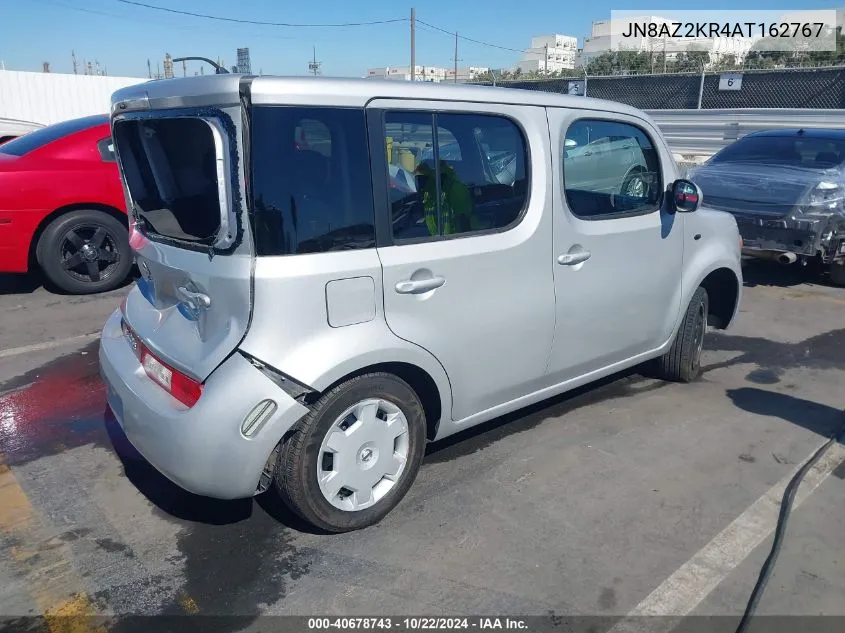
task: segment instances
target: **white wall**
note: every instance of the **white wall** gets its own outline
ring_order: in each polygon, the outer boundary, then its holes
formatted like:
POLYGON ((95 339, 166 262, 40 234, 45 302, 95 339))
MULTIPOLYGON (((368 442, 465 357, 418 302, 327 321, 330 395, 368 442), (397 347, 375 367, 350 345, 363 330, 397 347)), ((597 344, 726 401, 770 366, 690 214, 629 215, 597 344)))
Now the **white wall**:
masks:
POLYGON ((108 113, 112 93, 121 88, 147 81, 147 78, 137 78, 27 72, 0 70, 0 118, 9 118, 40 123, 46 125, 83 116, 108 113))

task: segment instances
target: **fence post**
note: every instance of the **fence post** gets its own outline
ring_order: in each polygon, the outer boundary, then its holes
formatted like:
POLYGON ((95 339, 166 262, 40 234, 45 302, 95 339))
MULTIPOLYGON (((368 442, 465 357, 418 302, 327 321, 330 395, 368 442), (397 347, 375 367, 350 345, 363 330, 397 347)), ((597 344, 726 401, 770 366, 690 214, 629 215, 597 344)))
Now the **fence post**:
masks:
POLYGON ((704 87, 705 75, 705 69, 702 63, 702 70, 700 84, 699 93, 698 98, 697 109, 701 109, 702 107, 703 91, 704 87))
POLYGON ((584 96, 587 97, 587 91, 588 77, 586 69, 585 68, 584 75, 584 96))

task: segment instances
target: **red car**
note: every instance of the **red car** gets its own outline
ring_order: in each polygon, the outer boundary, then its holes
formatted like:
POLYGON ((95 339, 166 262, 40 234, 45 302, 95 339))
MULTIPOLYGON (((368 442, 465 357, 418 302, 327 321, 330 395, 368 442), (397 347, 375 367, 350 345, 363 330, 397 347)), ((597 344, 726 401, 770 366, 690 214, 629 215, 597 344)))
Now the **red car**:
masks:
POLYGON ((128 239, 128 222, 123 191, 114 155, 107 115, 97 115, 67 121, 38 129, 0 145, 0 273, 23 273, 39 268, 53 285, 68 293, 85 294, 106 291, 117 287, 125 281, 132 267, 133 258, 128 239))

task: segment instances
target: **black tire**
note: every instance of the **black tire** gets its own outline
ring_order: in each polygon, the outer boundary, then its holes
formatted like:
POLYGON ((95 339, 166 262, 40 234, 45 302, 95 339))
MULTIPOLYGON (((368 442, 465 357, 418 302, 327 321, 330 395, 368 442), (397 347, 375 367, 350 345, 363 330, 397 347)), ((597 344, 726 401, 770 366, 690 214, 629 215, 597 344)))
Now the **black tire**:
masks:
POLYGON ((425 450, 425 413, 417 395, 407 383, 393 374, 379 372, 359 376, 339 385, 323 395, 283 441, 277 463, 275 479, 276 487, 284 503, 298 515, 315 526, 328 532, 345 532, 360 529, 377 523, 389 513, 407 493, 417 475, 425 450), (406 464, 398 480, 388 492, 372 506, 358 511, 342 510, 331 504, 319 487, 317 469, 321 444, 328 431, 346 409, 368 398, 381 398, 399 407, 407 420, 409 445, 406 464))
POLYGON ((701 366, 700 362, 709 306, 708 296, 705 288, 699 287, 693 295, 675 339, 669 351, 661 357, 655 360, 655 371, 656 377, 669 381, 686 383, 694 380, 701 374, 701 366))
POLYGON ((841 286, 845 286, 845 263, 835 263, 830 265, 829 275, 831 281, 834 285, 841 286))
POLYGON ((128 227, 107 213, 97 210, 78 210, 59 216, 50 223, 41 235, 36 247, 36 259, 47 280, 63 291, 72 294, 89 294, 103 292, 117 288, 124 283, 130 272, 133 262, 133 258, 128 239, 128 227))

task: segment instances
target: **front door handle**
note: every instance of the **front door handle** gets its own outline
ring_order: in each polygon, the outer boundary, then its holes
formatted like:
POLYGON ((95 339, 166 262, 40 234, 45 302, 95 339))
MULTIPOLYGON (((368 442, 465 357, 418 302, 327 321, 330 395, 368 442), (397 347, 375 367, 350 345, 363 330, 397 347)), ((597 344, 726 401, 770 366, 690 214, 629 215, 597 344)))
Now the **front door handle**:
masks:
POLYGON ((430 278, 415 280, 400 281, 395 286, 396 292, 400 294, 417 294, 427 292, 439 288, 445 284, 445 278, 436 276, 430 278))
POLYGON ((563 254, 558 257, 558 263, 562 265, 575 265, 583 262, 589 259, 592 254, 588 251, 581 251, 577 252, 563 254))

